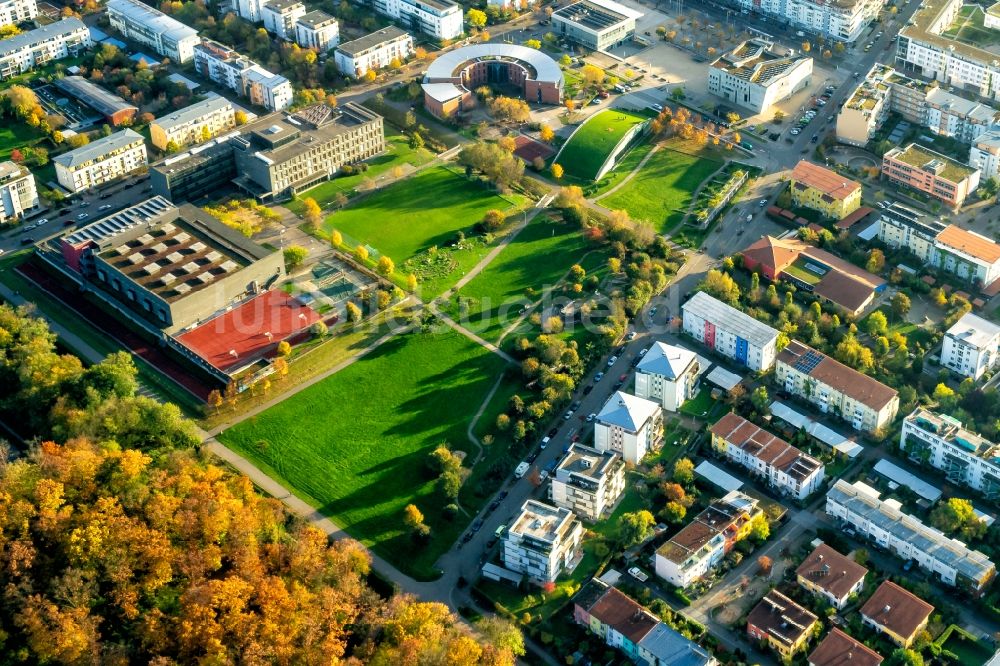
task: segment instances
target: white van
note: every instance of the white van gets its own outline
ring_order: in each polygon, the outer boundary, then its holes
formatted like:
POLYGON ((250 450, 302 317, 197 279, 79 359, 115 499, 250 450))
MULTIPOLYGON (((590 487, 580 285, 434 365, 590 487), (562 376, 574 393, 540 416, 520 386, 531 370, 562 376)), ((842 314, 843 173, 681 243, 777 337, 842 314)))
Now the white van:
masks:
POLYGON ((523 478, 530 468, 530 464, 527 462, 521 462, 515 470, 514 474, 515 478, 519 479, 523 478))
POLYGON ((545 449, 550 441, 551 438, 548 436, 544 436, 540 443, 540 447, 543 451, 545 449))

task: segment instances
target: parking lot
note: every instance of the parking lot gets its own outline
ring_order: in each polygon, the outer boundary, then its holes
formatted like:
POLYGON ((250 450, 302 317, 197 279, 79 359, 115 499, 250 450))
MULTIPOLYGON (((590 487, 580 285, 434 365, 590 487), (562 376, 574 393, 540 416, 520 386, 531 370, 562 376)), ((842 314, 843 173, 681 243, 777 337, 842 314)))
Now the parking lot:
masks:
POLYGON ((35 89, 40 103, 48 113, 61 116, 66 120, 65 128, 76 130, 89 128, 101 120, 102 116, 91 109, 68 97, 54 86, 48 85, 42 85, 35 89))

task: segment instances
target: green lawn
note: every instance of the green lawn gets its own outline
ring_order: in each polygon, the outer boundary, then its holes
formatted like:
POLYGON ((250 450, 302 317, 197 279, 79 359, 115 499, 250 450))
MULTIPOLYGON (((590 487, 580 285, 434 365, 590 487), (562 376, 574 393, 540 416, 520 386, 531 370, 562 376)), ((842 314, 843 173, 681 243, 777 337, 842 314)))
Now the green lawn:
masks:
POLYGON ((680 409, 681 413, 697 418, 709 418, 713 409, 718 403, 711 397, 711 390, 704 386, 693 399, 684 402, 680 409))
POLYGON ((692 200, 692 194, 702 182, 720 167, 720 162, 664 148, 655 153, 641 170, 619 190, 607 197, 600 199, 599 204, 613 210, 622 209, 627 211, 633 219, 649 221, 659 233, 672 231, 683 218, 685 212, 692 200))
POLYGON ((993 45, 999 41, 996 31, 986 28, 984 24, 985 12, 977 5, 967 5, 962 7, 951 26, 944 32, 943 36, 983 48, 993 45))
POLYGON ((950 625, 936 642, 944 649, 958 656, 958 663, 964 666, 981 666, 987 662, 992 655, 992 650, 970 634, 955 625, 950 625))
POLYGON ((812 271, 807 268, 808 260, 799 259, 791 265, 784 269, 785 272, 800 280, 808 284, 814 285, 819 283, 823 276, 812 271))
POLYGON ((435 560, 450 547, 465 525, 464 520, 446 521, 439 510, 446 503, 422 471, 427 455, 441 442, 449 442, 457 450, 470 450, 465 432, 470 415, 476 411, 504 365, 500 358, 449 329, 435 333, 399 335, 385 343, 370 355, 258 415, 228 429, 219 438, 273 476, 406 573, 422 579, 433 578, 435 560), (428 545, 414 545, 402 520, 403 507, 412 502, 420 508, 434 536, 428 545))
POLYGON ((33 145, 41 136, 38 132, 24 123, 7 118, 0 128, 0 160, 8 160, 12 152, 15 148, 22 147, 26 145, 33 145))
MULTIPOLYGON (((588 249, 578 228, 568 224, 554 222, 547 217, 538 217, 529 224, 481 273, 462 288, 459 294, 464 298, 473 299, 467 312, 467 327, 490 340, 496 340, 504 328, 519 316, 521 308, 535 301, 544 289, 556 284, 574 263, 580 260, 588 249)), ((457 312, 452 300, 452 311, 457 312)))
MULTIPOLYGON (((348 244, 363 243, 392 258, 398 269, 408 260, 432 247, 443 248, 456 242, 460 231, 470 235, 473 227, 489 209, 507 210, 525 200, 517 195, 502 197, 478 182, 468 180, 444 167, 434 167, 361 199, 358 203, 327 217, 324 227, 327 233, 334 228, 340 231, 348 244)), ((457 253, 449 274, 451 284, 475 263, 483 252, 457 253)))
POLYGON ((558 161, 569 175, 588 180, 593 180, 611 152, 626 133, 636 125, 647 120, 646 116, 622 110, 604 110, 597 114, 580 126, 567 143, 558 157, 558 161))
POLYGON ((392 177, 391 171, 398 166, 408 170, 407 165, 415 167, 425 164, 434 158, 434 154, 426 149, 410 149, 407 137, 400 132, 386 135, 386 150, 383 154, 366 161, 369 169, 362 173, 334 178, 300 194, 296 200, 288 203, 287 207, 298 215, 303 215, 304 209, 301 199, 312 196, 322 208, 334 205, 336 194, 342 193, 349 197, 357 193, 358 186, 367 179, 378 181, 380 177, 387 174, 392 177))

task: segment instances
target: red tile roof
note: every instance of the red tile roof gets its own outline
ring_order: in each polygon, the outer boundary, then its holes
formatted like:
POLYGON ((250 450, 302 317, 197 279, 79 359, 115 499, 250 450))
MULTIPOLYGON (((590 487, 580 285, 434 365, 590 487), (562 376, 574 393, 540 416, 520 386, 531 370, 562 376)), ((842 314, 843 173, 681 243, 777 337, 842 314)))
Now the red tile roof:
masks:
POLYGON ((588 610, 589 614, 617 631, 629 639, 633 643, 637 643, 658 624, 659 620, 646 609, 614 587, 609 587, 605 594, 588 610))
POLYGON ((860 610, 861 614, 881 626, 906 639, 911 638, 932 613, 935 607, 890 581, 885 581, 876 591, 860 610))
POLYGON ((937 240, 950 247, 958 250, 988 263, 994 263, 1000 260, 1000 245, 980 235, 950 224, 937 236, 937 240))
POLYGON ((838 628, 834 628, 809 656, 808 660, 809 666, 878 666, 884 660, 878 653, 852 638, 838 628))
POLYGON ((808 631, 819 618, 777 590, 771 590, 748 615, 747 625, 751 625, 787 646, 795 645, 808 631))
POLYGON ((859 183, 844 177, 834 171, 802 159, 792 171, 791 177, 792 183, 802 183, 833 198, 841 200, 846 199, 862 187, 859 183))
POLYGON ((797 363, 810 352, 821 358, 810 371, 800 370, 809 376, 829 386, 874 410, 880 410, 892 401, 899 394, 896 390, 835 360, 794 339, 777 355, 777 362, 786 364, 795 368, 797 363))
POLYGON ((808 555, 796 571, 797 576, 801 577, 830 594, 837 599, 843 599, 868 572, 866 568, 824 543, 819 545, 813 552, 808 555))

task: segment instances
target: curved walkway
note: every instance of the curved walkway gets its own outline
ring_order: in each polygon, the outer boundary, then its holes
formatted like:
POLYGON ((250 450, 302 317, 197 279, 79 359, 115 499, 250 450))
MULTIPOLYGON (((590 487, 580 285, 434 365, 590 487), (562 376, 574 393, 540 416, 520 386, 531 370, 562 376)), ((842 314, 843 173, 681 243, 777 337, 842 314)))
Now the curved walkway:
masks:
POLYGON ((628 174, 617 184, 607 191, 592 199, 595 202, 600 200, 614 193, 625 185, 638 174, 638 173, 647 163, 652 157, 656 153, 662 148, 662 144, 656 143, 653 147, 642 159, 632 171, 628 174))

